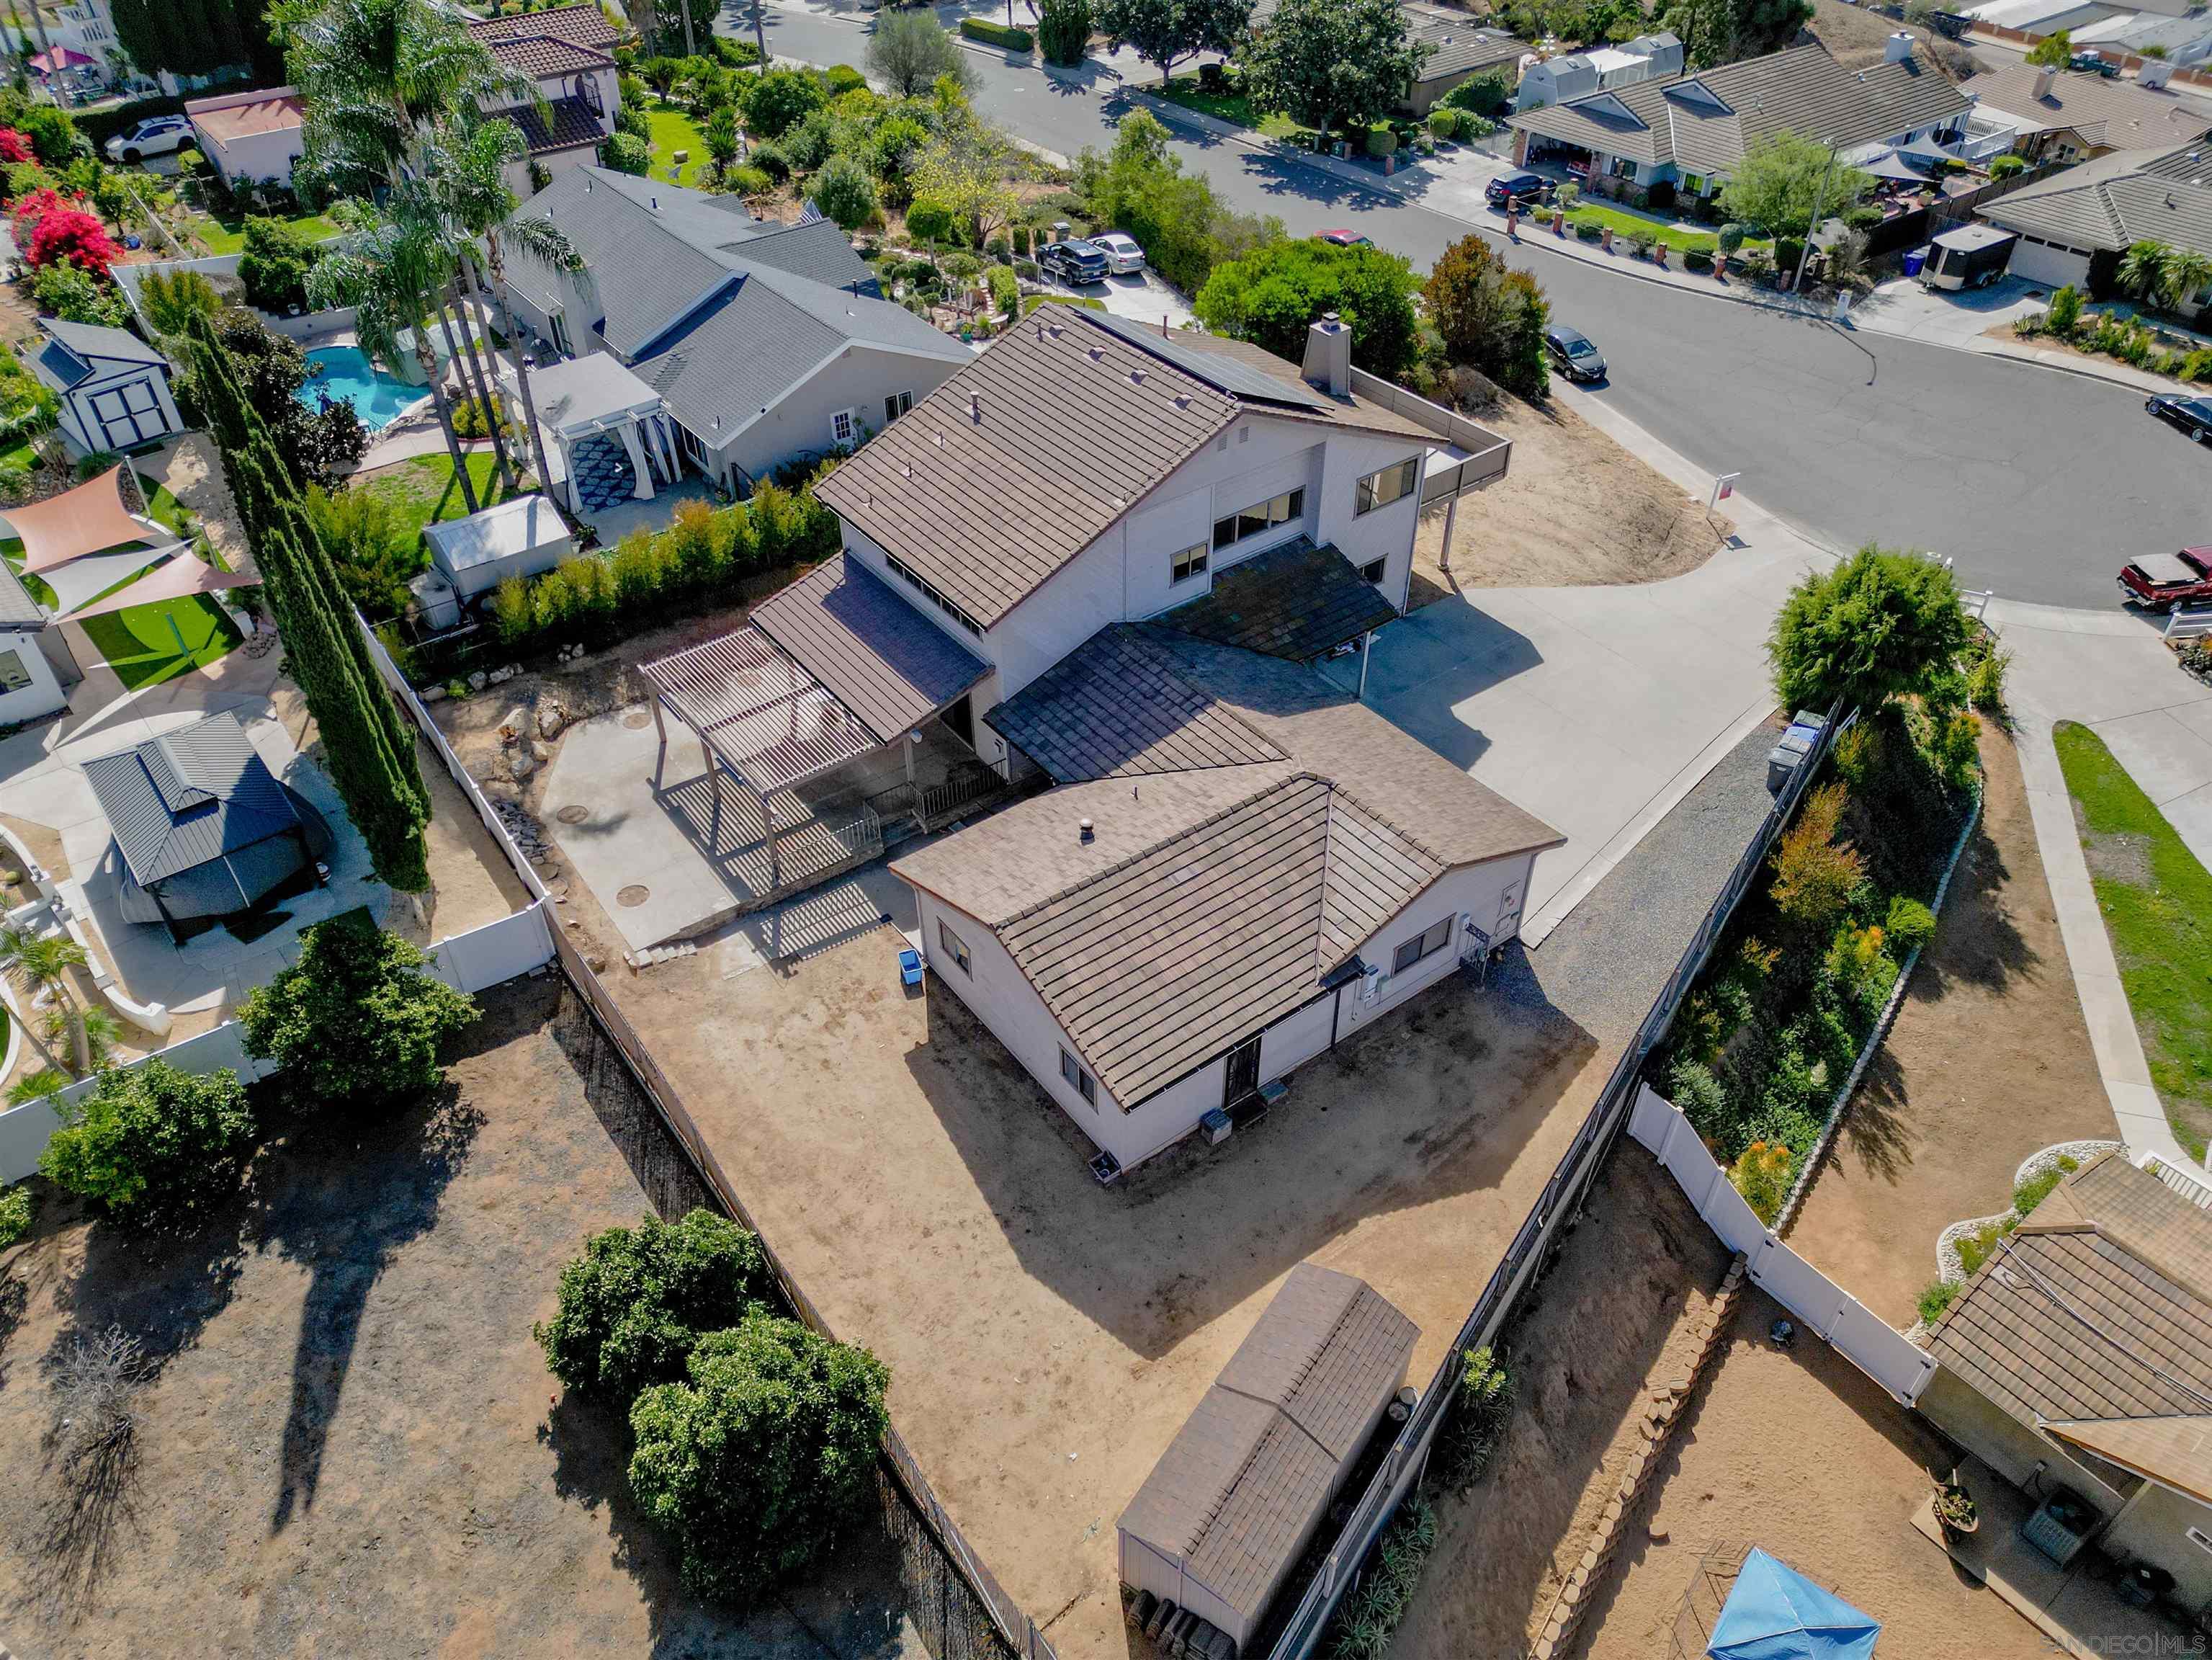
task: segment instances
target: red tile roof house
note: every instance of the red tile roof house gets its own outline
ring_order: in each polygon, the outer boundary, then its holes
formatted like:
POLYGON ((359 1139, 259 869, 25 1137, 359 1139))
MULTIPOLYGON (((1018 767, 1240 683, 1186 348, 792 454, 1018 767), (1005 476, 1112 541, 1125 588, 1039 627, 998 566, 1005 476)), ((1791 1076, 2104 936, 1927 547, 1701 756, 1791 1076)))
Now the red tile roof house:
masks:
POLYGON ((722 767, 763 797, 892 751, 912 732, 949 733, 1002 779, 1056 786, 899 859, 891 867, 915 891, 931 965, 1085 1134, 1104 1180, 1204 1127, 1217 1136, 1273 1082, 1516 932, 1531 865, 1562 837, 1370 710, 1359 698, 1368 638, 1404 608, 1431 433, 1352 386, 1348 331, 1331 319, 1315 325, 1303 368, 1243 344, 1048 305, 893 422, 817 488, 843 522, 842 555, 758 608, 746 630, 648 666, 663 708, 707 733, 722 767), (805 718, 770 718, 741 687, 767 684, 805 718))
POLYGON ((612 133, 619 103, 617 70, 611 52, 619 37, 615 27, 595 3, 471 22, 471 33, 505 70, 527 80, 530 90, 485 104, 485 112, 503 114, 521 130, 527 149, 526 160, 516 165, 508 186, 526 197, 568 168, 596 161, 599 145, 612 133))

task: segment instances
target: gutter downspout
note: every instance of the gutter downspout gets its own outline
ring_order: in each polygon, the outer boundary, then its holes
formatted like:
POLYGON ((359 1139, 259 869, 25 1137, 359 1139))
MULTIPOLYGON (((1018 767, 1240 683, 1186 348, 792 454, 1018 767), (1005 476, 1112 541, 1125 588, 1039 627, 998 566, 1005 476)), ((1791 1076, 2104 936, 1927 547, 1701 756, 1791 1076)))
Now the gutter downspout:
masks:
POLYGON ((1373 630, 1370 629, 1362 637, 1361 658, 1357 700, 1364 703, 1365 688, 1367 681, 1373 630))

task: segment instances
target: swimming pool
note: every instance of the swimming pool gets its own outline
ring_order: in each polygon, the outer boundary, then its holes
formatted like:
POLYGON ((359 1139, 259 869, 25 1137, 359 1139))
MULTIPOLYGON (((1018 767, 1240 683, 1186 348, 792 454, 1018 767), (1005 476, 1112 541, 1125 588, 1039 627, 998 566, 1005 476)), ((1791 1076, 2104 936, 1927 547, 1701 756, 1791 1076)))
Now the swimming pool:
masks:
POLYGON ((410 386, 376 368, 368 355, 356 345, 318 348, 305 354, 311 370, 320 369, 300 387, 298 398, 312 409, 323 392, 352 404, 365 428, 375 432, 391 423, 399 413, 427 395, 421 388, 410 386))

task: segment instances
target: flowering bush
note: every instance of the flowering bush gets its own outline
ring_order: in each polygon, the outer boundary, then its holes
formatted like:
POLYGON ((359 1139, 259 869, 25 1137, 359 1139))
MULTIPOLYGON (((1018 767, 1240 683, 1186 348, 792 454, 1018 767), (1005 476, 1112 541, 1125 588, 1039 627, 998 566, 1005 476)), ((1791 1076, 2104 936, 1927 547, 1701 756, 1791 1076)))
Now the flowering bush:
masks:
POLYGON ((16 164, 33 162, 35 159, 30 140, 19 131, 10 127, 0 127, 0 163, 16 164))
POLYGON ((1781 1143, 1754 1140, 1729 1170, 1730 1181, 1763 1224, 1771 1226, 1790 1188, 1795 1171, 1795 1158, 1790 1148, 1781 1143))
POLYGON ((82 198, 66 198, 50 187, 31 192, 18 204, 15 215, 15 237, 27 264, 34 269, 65 260, 86 271, 104 276, 121 252, 96 215, 84 208, 82 198))

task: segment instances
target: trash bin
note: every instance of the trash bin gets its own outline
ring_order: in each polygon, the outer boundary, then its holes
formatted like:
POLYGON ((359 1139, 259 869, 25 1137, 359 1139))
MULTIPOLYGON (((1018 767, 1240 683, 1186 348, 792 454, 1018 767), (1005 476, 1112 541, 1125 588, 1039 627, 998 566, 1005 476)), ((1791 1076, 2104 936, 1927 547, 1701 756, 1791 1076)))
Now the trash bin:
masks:
POLYGON ((1930 251, 1927 246, 1908 251, 1902 257, 1902 274, 1907 277, 1917 277, 1921 274, 1930 251))

